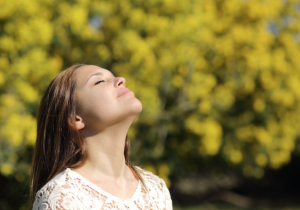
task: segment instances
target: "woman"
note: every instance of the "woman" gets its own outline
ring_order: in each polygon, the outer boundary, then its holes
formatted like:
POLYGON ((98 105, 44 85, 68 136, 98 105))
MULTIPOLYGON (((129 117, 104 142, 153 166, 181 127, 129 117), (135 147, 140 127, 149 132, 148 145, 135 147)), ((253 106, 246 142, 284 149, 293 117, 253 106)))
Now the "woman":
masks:
POLYGON ((66 209, 112 209, 116 210, 127 209, 172 209, 172 203, 169 192, 163 180, 150 173, 132 165, 129 160, 129 141, 127 137, 128 130, 133 121, 143 108, 140 101, 136 99, 133 92, 126 88, 124 78, 113 76, 110 71, 93 65, 81 65, 73 66, 59 74, 50 84, 40 103, 37 125, 37 139, 34 153, 31 180, 31 192, 33 209, 61 210, 66 209))

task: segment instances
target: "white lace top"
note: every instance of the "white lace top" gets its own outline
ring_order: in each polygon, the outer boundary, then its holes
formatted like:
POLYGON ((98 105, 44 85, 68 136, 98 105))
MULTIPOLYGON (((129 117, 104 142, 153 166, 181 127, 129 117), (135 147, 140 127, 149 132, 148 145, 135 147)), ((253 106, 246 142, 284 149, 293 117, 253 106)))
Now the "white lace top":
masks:
POLYGON ((148 193, 140 181, 132 197, 128 199, 124 199, 111 195, 76 172, 70 169, 66 169, 51 180, 37 192, 34 204, 33 205, 33 210, 81 210, 85 209, 94 210, 127 210, 131 209, 148 210, 172 210, 172 203, 169 191, 165 184, 165 182, 157 176, 142 169, 138 168, 143 178, 148 190, 148 193))

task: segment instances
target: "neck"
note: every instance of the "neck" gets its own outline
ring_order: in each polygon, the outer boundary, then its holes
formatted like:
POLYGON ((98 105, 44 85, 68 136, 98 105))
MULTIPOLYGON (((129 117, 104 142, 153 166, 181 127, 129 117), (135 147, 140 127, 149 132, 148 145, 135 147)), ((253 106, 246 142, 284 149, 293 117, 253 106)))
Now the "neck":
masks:
POLYGON ((87 173, 93 174, 97 176, 105 177, 115 179, 132 178, 132 174, 125 162, 124 152, 126 136, 129 128, 129 126, 114 125, 114 126, 105 129, 100 132, 93 132, 87 129, 82 132, 86 145, 88 153, 87 159, 82 168, 87 173))

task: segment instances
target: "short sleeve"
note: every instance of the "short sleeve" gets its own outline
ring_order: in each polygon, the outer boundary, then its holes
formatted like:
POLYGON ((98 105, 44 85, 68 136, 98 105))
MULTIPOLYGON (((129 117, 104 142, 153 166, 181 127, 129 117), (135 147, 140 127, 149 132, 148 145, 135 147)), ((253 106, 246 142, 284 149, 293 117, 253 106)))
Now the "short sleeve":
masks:
POLYGON ((82 200, 73 190, 69 189, 55 189, 51 192, 40 192, 40 194, 36 196, 36 198, 33 206, 33 210, 72 210, 85 209, 82 200))
POLYGON ((172 204, 172 202, 169 190, 166 185, 164 181, 162 179, 163 185, 163 191, 165 199, 166 205, 166 210, 171 210, 173 209, 172 204))
POLYGON ((150 172, 143 170, 141 170, 142 175, 146 182, 147 192, 148 198, 150 199, 151 207, 150 209, 168 210, 172 210, 172 202, 169 190, 166 185, 163 179, 162 179, 150 172))

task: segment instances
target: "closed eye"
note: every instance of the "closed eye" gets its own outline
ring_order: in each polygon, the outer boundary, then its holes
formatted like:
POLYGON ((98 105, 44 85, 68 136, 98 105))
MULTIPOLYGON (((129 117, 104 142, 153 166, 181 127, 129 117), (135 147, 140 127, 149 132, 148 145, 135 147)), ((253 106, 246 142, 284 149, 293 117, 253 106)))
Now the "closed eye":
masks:
POLYGON ((105 82, 105 80, 99 80, 101 81, 97 81, 95 84, 95 85, 99 84, 103 82, 105 82))

